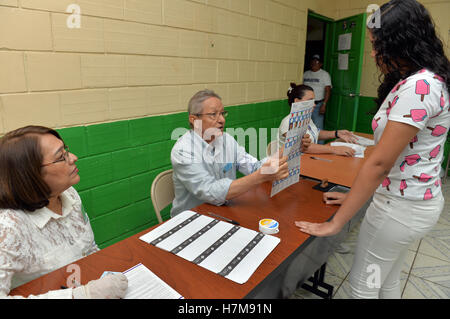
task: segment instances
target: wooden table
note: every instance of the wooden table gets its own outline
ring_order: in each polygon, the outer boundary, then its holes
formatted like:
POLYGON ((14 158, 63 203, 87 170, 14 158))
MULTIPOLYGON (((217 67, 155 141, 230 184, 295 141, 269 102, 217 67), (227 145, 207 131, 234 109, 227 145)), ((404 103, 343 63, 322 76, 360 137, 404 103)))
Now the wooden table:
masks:
MULTIPOLYGON (((301 158, 301 174, 304 176, 320 180, 326 179, 330 182, 348 187, 352 186, 354 180, 363 164, 373 151, 376 146, 370 146, 366 148, 364 158, 349 157, 327 154, 303 154, 301 158), (327 160, 327 161, 311 159, 311 157, 321 158, 327 160)), ((357 135, 372 139, 374 135, 362 133, 354 133, 357 135)))
MULTIPOLYGON (((305 242, 314 238, 302 232, 294 225, 294 221, 301 220, 313 222, 323 222, 330 219, 337 210, 337 206, 325 205, 322 200, 322 192, 311 189, 315 182, 307 180, 300 180, 300 182, 270 198, 271 183, 266 183, 231 201, 229 205, 218 207, 207 204, 202 205, 193 210, 200 213, 213 212, 237 221, 244 227, 258 231, 258 223, 261 218, 274 218, 280 223, 280 232, 275 235, 281 239, 280 243, 259 267, 246 283, 241 285, 229 280, 168 252, 148 244, 138 239, 142 235, 152 230, 155 226, 108 247, 100 251, 75 262, 81 268, 81 285, 100 277, 104 271, 124 271, 139 263, 143 264, 182 295, 186 298, 231 298, 258 297, 257 292, 276 282, 275 277, 282 274, 289 264, 289 260, 293 258, 307 246, 305 242)), ((27 296, 31 294, 38 294, 57 289, 66 284, 66 278, 72 274, 64 267, 14 289, 10 294, 27 296)))

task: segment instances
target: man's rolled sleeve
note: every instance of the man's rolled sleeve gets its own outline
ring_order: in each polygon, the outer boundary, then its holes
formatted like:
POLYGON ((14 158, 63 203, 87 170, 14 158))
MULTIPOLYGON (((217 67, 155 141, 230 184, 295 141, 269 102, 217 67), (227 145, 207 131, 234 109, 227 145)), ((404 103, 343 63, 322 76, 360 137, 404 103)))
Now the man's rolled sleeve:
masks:
POLYGON ((215 205, 224 205, 231 183, 234 181, 228 178, 223 178, 216 181, 215 177, 205 170, 203 164, 187 164, 173 163, 174 171, 178 179, 190 193, 200 200, 215 205))
POLYGON ((255 172, 256 171, 266 162, 268 158, 265 158, 259 162, 258 159, 247 153, 243 147, 238 145, 237 148, 237 169, 243 174, 248 175, 255 172))

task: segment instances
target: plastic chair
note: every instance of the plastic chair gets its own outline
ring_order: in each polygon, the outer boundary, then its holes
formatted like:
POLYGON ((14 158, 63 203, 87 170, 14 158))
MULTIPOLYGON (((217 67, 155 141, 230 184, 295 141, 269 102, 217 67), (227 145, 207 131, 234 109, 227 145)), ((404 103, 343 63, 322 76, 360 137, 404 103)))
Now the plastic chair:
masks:
POLYGON ((171 169, 160 173, 157 175, 152 184, 151 189, 151 198, 157 218, 159 223, 163 222, 160 212, 172 202, 175 196, 172 176, 173 174, 173 169, 171 169))
POLYGON ((273 155, 278 149, 278 142, 279 141, 275 140, 269 143, 266 150, 266 155, 269 156, 273 155))

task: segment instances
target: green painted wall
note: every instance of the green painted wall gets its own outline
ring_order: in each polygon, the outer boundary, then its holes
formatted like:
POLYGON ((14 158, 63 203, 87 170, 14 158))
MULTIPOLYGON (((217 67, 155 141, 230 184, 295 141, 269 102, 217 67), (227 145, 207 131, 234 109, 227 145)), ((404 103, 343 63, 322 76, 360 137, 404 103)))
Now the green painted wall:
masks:
POLYGON ((376 104, 374 101, 375 97, 367 97, 361 96, 359 100, 359 104, 357 118, 356 127, 356 131, 364 133, 373 134, 372 125, 372 121, 374 116, 376 112, 376 104))
MULTIPOLYGON (((447 140, 444 149, 444 159, 442 164, 442 168, 445 170, 446 169, 446 165, 449 157, 450 157, 450 131, 447 136, 447 140)), ((450 175, 450 168, 447 174, 449 177, 450 175)))
MULTIPOLYGON (((354 120, 355 122, 354 110, 350 109, 348 105, 341 105, 339 108, 337 101, 334 99, 337 97, 332 95, 327 107, 325 122, 325 129, 330 130, 343 129, 352 130, 354 120)), ((370 114, 376 110, 376 105, 373 97, 359 96, 358 111, 356 115, 355 131, 372 134, 371 122, 375 113, 370 114)))
MULTIPOLYGON (((57 129, 70 149, 79 159, 77 163, 81 180, 75 187, 80 195, 91 222, 97 244, 103 248, 156 224, 157 220, 150 197, 150 188, 155 177, 161 172, 171 168, 170 155, 171 150, 176 141, 170 139, 173 130, 180 127, 189 128, 187 112, 175 114, 142 118, 95 125, 57 129)), ((229 113, 226 123, 226 128, 236 128, 241 127, 245 130, 250 127, 266 129, 270 140, 270 128, 278 128, 282 118, 290 112, 286 99, 268 102, 226 107, 229 113)), ((169 218, 170 206, 161 213, 164 220, 169 218)), ((249 151, 249 142, 247 138, 245 148, 249 151)))

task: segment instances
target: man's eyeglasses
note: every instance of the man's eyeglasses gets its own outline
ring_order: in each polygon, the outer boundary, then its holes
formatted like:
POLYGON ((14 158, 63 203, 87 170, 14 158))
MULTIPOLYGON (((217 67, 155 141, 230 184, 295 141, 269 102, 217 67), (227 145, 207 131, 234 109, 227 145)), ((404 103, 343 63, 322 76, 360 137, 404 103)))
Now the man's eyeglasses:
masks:
POLYGON ((199 116, 204 115, 208 115, 211 119, 216 120, 218 119, 220 115, 226 118, 228 114, 228 111, 224 111, 222 112, 207 113, 199 114, 195 114, 193 115, 199 116))
POLYGON ((60 158, 52 162, 40 165, 42 166, 42 167, 51 165, 56 163, 63 162, 63 161, 68 162, 69 160, 69 148, 68 146, 64 146, 64 148, 62 152, 62 154, 60 158))

